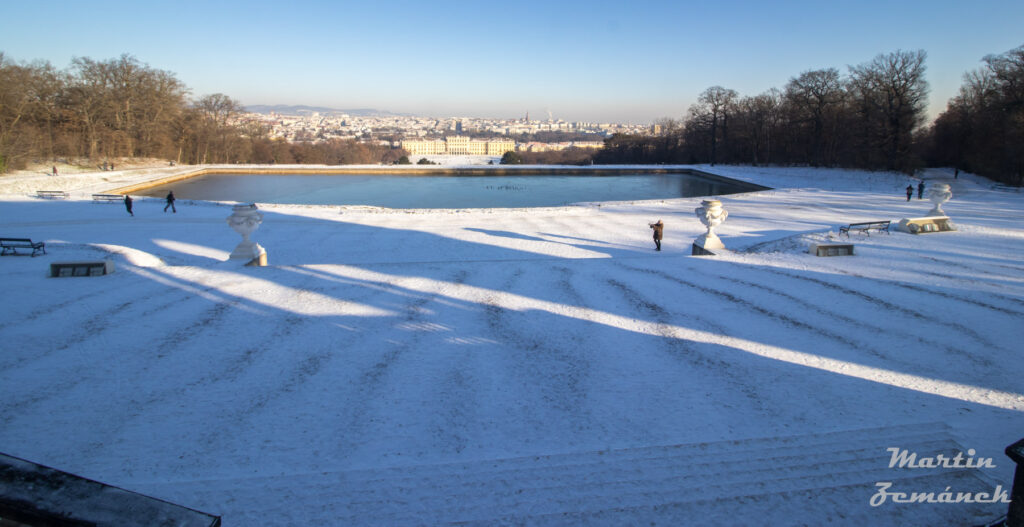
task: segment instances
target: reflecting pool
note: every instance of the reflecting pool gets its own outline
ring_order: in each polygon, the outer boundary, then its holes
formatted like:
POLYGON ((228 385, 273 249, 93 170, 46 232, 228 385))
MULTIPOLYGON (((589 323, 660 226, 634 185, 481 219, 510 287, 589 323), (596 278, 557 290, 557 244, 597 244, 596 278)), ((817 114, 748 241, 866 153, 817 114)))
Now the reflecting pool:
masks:
POLYGON ((687 173, 638 173, 609 174, 471 175, 454 174, 436 175, 408 174, 208 174, 136 192, 142 195, 163 197, 172 189, 178 199, 290 204, 365 205, 392 208, 493 208, 558 206, 583 202, 626 201, 721 195, 758 190, 764 188, 742 182, 687 173))

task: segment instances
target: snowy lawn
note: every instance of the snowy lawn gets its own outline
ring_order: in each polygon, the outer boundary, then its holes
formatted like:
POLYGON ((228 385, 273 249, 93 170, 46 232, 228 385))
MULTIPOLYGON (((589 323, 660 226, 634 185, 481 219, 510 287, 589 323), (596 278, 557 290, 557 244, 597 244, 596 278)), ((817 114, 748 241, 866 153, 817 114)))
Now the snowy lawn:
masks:
POLYGON ((690 242, 704 231, 693 212, 701 198, 532 209, 406 211, 352 207, 262 205, 264 224, 252 237, 269 251, 269 268, 246 268, 224 261, 241 238, 226 226, 230 204, 178 201, 178 214, 162 213, 163 201, 139 198, 132 219, 120 204, 93 204, 87 195, 164 173, 158 170, 59 177, 0 178, 0 236, 46 241, 47 256, 0 257, 4 294, 0 364, 0 451, 215 514, 225 518, 267 508, 266 524, 304 522, 303 511, 285 512, 288 492, 249 493, 252 501, 227 500, 215 490, 247 479, 750 438, 765 438, 917 423, 946 422, 961 444, 998 465, 985 474, 1008 488, 1014 467, 1001 450, 1024 435, 1024 194, 997 192, 981 179, 932 171, 925 178, 952 182, 954 198, 943 207, 961 230, 953 233, 852 235, 854 257, 819 258, 806 254, 809 243, 829 240, 846 223, 924 216, 932 204, 901 194, 907 179, 893 174, 784 168, 699 167, 775 189, 720 197, 730 217, 716 230, 731 253, 712 258, 690 256, 690 242), (46 278, 50 262, 113 258, 118 271, 100 278, 46 278), (67 202, 35 199, 33 191, 61 187, 74 192, 67 202), (663 251, 655 252, 647 223, 665 221, 663 251), (196 499, 193 490, 214 489, 196 499))

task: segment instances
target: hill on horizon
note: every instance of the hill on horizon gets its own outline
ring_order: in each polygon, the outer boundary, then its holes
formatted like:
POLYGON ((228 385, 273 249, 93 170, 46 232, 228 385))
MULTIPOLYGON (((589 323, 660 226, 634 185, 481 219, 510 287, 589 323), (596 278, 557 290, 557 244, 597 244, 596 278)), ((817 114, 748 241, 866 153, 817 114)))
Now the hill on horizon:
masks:
POLYGON ((272 112, 287 115, 298 115, 315 113, 330 114, 346 114, 354 116, 390 116, 403 115, 384 110, 370 109, 365 108, 361 109, 340 109, 302 105, 248 105, 244 107, 247 112, 264 114, 272 112))

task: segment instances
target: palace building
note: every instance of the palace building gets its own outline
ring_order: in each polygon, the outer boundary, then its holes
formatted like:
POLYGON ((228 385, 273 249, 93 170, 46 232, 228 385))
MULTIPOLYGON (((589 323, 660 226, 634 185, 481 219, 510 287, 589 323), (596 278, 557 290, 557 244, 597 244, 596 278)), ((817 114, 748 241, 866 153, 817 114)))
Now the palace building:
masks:
POLYGON ((463 136, 449 136, 441 140, 429 140, 421 139, 403 140, 400 145, 411 155, 447 154, 452 155, 487 155, 500 156, 507 152, 515 150, 516 146, 514 140, 504 139, 478 140, 463 136))

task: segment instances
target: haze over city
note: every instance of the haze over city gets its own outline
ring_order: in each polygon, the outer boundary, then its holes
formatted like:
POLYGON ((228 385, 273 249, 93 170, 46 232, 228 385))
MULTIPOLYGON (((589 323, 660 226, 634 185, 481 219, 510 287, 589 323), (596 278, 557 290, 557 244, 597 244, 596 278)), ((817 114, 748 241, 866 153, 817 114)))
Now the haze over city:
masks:
POLYGON ((574 121, 650 122, 663 117, 680 118, 705 88, 719 84, 748 96, 784 86, 788 79, 810 69, 834 67, 841 71, 893 50, 924 49, 928 54, 929 118, 939 114, 958 89, 964 73, 980 66, 982 57, 1019 46, 1024 19, 1024 4, 1014 1, 956 2, 788 2, 781 5, 758 2, 526 2, 469 4, 460 2, 217 2, 138 3, 121 1, 28 3, 5 0, 0 3, 5 23, 0 48, 8 61, 45 60, 65 69, 74 56, 103 60, 129 54, 152 67, 173 72, 197 96, 222 92, 246 105, 285 104, 374 109, 418 115, 512 118, 529 113, 535 118, 553 117, 574 121))

